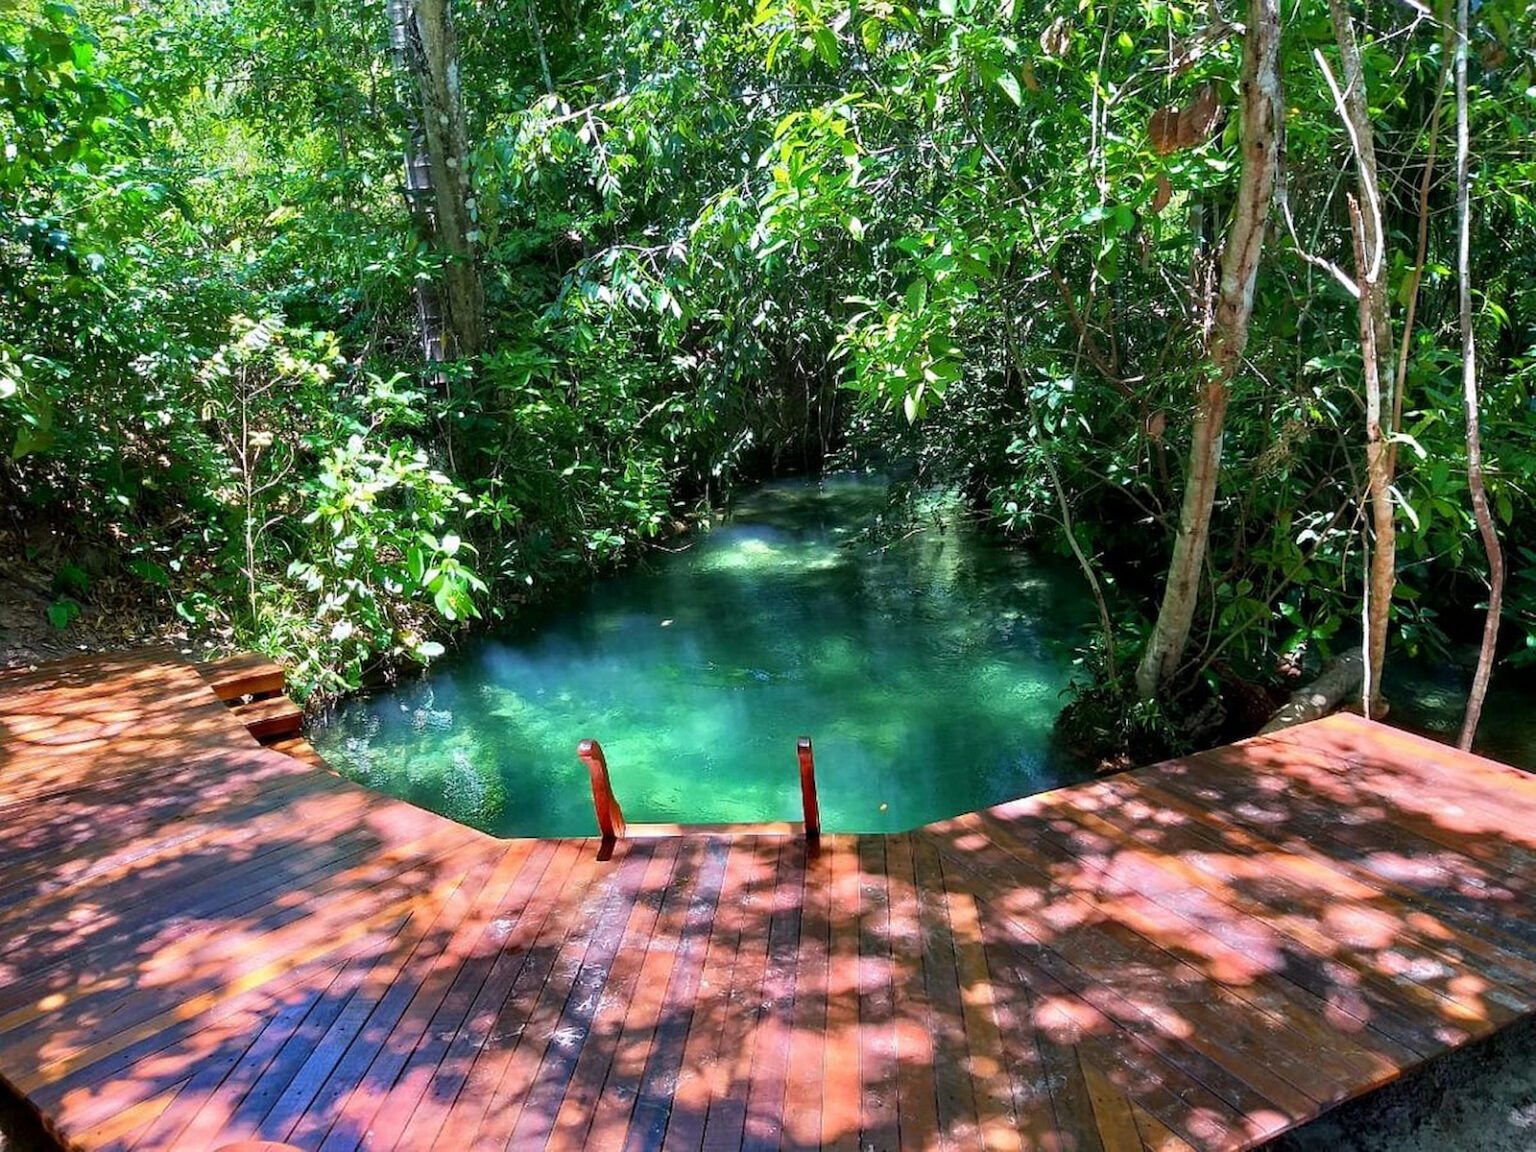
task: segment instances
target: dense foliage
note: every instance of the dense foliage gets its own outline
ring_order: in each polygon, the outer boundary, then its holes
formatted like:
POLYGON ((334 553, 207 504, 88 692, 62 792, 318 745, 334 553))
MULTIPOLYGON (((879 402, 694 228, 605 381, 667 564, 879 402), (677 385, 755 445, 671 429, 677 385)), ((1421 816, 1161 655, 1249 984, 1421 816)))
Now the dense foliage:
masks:
MULTIPOLYGON (((1398 542, 1391 650, 1437 649, 1475 633, 1485 569, 1467 498, 1456 301, 1448 9, 1306 0, 1283 13, 1281 169, 1240 368, 1235 372, 1195 627, 1177 677, 1158 702, 1129 704, 1130 672, 1151 625, 1179 518, 1191 422, 1211 334, 1218 267, 1242 164, 1237 113, 1244 12, 1168 1, 845 3, 840 0, 596 0, 457 7, 451 40, 465 154, 451 157, 465 230, 454 236, 438 179, 435 217, 403 157, 438 158, 409 80, 439 49, 402 40, 406 3, 92 1, 22 5, 0 19, 0 434, 0 497, 13 518, 97 545, 200 628, 283 655, 327 691, 357 682, 375 663, 433 656, 448 631, 676 530, 738 477, 855 459, 961 488, 1005 533, 1078 554, 1105 607, 1088 725, 1158 727, 1224 689, 1359 642, 1368 531, 1361 331, 1343 271, 1355 268, 1349 198, 1359 145, 1342 113, 1340 17, 1355 30, 1378 163, 1386 303, 1402 360, 1399 420, 1389 422, 1398 542), (471 270, 485 311, 469 355, 422 361, 435 285, 471 270)), ((1508 642, 1536 654, 1536 532, 1530 512, 1536 433, 1536 18, 1523 0, 1487 0, 1472 25, 1473 257, 1490 496, 1512 557, 1508 642)))

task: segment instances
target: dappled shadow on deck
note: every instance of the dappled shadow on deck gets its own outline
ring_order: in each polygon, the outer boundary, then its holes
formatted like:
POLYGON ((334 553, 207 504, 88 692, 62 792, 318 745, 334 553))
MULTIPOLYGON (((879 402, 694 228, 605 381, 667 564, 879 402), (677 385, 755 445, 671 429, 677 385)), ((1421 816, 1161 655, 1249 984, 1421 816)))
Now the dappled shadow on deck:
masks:
POLYGON ((901 835, 830 838, 813 861, 795 840, 744 836, 632 842, 601 863, 591 841, 497 841, 258 748, 180 665, 162 660, 81 665, 52 680, 0 681, 0 917, 8 944, 0 963, 0 1071, 76 1143, 96 1148, 211 1148, 254 1137, 314 1148, 1033 1148, 1072 1150, 1246 1148, 1529 1012, 1536 983, 1536 929, 1530 920, 1536 779, 1349 717, 1002 806, 901 835))

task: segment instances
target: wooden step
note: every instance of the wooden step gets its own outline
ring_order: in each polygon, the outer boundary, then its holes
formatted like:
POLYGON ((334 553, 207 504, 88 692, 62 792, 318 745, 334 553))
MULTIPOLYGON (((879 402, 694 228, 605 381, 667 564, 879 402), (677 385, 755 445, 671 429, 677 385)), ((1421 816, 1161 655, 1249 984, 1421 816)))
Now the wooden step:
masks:
POLYGON ((285 686, 285 674, 281 665, 258 653, 242 653, 197 665, 197 670, 221 700, 228 702, 246 696, 262 696, 282 692, 285 686))
POLYGON ((301 708, 285 696, 276 696, 233 706, 231 711, 259 742, 267 743, 282 738, 298 735, 302 729, 303 713, 301 708))
POLYGON ((306 738, 301 735, 281 738, 272 741, 266 745, 270 749, 299 760, 314 767, 330 770, 330 766, 306 738))

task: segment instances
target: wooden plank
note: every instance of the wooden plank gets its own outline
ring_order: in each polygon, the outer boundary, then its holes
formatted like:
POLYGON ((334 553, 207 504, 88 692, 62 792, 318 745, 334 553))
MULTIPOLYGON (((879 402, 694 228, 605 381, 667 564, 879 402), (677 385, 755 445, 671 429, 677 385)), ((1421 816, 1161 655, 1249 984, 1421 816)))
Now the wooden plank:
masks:
POLYGON ((1166 1125, 1139 1105, 1133 1105, 1132 1111, 1139 1132, 1142 1138, 1142 1147, 1148 1152, 1195 1152, 1194 1146, 1176 1134, 1166 1125))
POLYGON ((1529 885, 1531 868, 1536 861, 1536 832, 1527 827, 1536 822, 1536 805, 1507 783, 1506 775, 1481 772, 1476 758, 1468 757, 1464 776, 1437 762, 1409 759, 1389 763, 1364 740, 1349 757, 1329 749, 1294 742, 1256 743, 1213 750, 1161 768, 1156 782, 1236 767, 1240 783, 1262 785, 1267 800, 1252 811, 1253 821, 1285 817, 1286 806, 1276 793, 1295 790, 1311 801, 1327 804, 1337 813, 1373 812, 1386 822, 1381 834, 1389 838, 1400 826, 1529 885))
POLYGON ((330 771, 330 766, 314 746, 303 735, 275 739, 266 745, 270 750, 297 760, 311 767, 330 771))
MULTIPOLYGON (((262 868, 265 858, 233 877, 239 883, 231 889, 220 888, 216 878, 189 888, 182 894, 189 899, 171 912, 137 921, 131 930, 117 931, 111 919, 96 928, 101 940, 93 945, 66 937, 57 944, 57 955, 49 954, 38 961, 50 966, 21 975, 3 994, 4 1008, 15 1013, 54 997, 72 999, 76 1008, 83 1006, 79 999, 81 976, 101 972, 109 982, 121 968, 122 951, 133 947, 144 951, 182 941, 191 933, 187 926, 207 920, 221 920, 235 929, 244 917, 271 911, 273 898, 292 893, 282 873, 262 868)), ((358 833, 342 833, 327 848, 325 858, 303 865, 322 876, 335 867, 363 863, 377 852, 377 845, 358 833)), ((290 908, 285 914, 290 920, 302 917, 302 910, 290 908)))
POLYGON ((823 1049, 823 1091, 821 1147, 843 1150, 858 1150, 861 1124, 861 1093, 858 910, 859 875, 856 838, 841 836, 824 837, 821 850, 826 861, 831 892, 829 904, 831 946, 827 982, 826 1040, 823 1049))
POLYGON ((966 1032, 956 948, 949 919, 948 902, 937 848, 929 834, 911 833, 914 881, 916 888, 924 992, 933 1009, 929 1018, 934 1044, 934 1077, 940 1146, 947 1152, 964 1152, 981 1144, 975 1085, 968 1069, 971 1051, 966 1032))
MULTIPOLYGON (((29 1044, 39 1044, 64 1014, 78 1015, 126 998, 132 1002, 131 1011, 104 1012, 87 1035, 96 1035, 142 1017, 186 992, 183 984, 172 984, 172 975, 185 982, 188 971, 233 976, 259 966, 268 957, 285 955, 286 949, 340 940, 360 923, 360 906, 310 908, 304 890, 288 891, 284 899, 262 901, 254 919, 241 924, 235 933, 231 922, 203 921, 134 962, 137 987, 125 986, 119 970, 123 958, 114 959, 109 947, 99 970, 86 966, 72 981, 67 998, 44 997, 0 1015, 0 1042, 9 1042, 14 1053, 29 1044), (13 1031, 20 1035, 20 1040, 4 1041, 13 1031)), ((445 852, 455 852, 444 859, 447 866, 471 848, 452 827, 438 827, 421 839, 408 841, 345 871, 335 883, 358 896, 364 895, 386 914, 416 896, 421 871, 445 852)), ((54 1038, 50 1049, 57 1054, 66 1049, 54 1038)))
MULTIPOLYGON (((79 1078, 67 1077, 35 1092, 35 1098, 67 1114, 72 1125, 81 1128, 105 1124, 117 1113, 143 1105, 150 1120, 170 1105, 199 1063, 224 1038, 248 1033, 241 1021, 270 1011, 273 1004, 290 990, 324 982, 327 970, 346 974, 353 959, 375 955, 407 927, 410 917, 404 914, 332 953, 310 958, 287 973, 289 978, 269 986, 257 985, 235 989, 219 1004, 220 1011, 203 1018, 192 1017, 187 1027, 168 1029, 81 1071, 79 1078), (113 1067, 128 1069, 128 1075, 112 1075, 113 1067), (158 1107, 146 1107, 157 1099, 158 1107)), ((310 1015, 323 1010, 324 1000, 310 1015)))
POLYGON ((793 1038, 792 1023, 796 992, 797 955, 805 877, 802 846, 792 844, 780 844, 778 881, 772 893, 766 936, 767 957, 762 982, 751 1064, 746 1073, 748 1086, 741 1148, 750 1152, 777 1152, 783 1137, 790 1055, 793 1038))
MULTIPOLYGON (((1320 1099, 1336 1090, 1336 1080, 1307 1049, 1301 1036, 1289 1028, 1285 1020, 1254 1011, 1221 982, 1207 978, 1197 967, 1181 960, 1117 918, 1099 917, 1070 905, 1060 914, 1065 917, 1086 916, 1090 919, 1057 941, 1041 921, 1029 919, 1027 932, 1071 966, 1060 974, 1070 986, 1113 997, 1118 1011, 1130 1009, 1161 1035, 1176 1037, 1182 1046, 1206 1058, 1205 1084, 1213 1091, 1233 1099, 1248 1111, 1271 1111, 1292 1117, 1316 1115, 1320 1099)), ((1009 916, 1010 927, 1021 919, 1009 916)))
POLYGON ((859 869, 858 908, 849 910, 858 923, 857 981, 859 1000, 859 1051, 861 1092, 860 1113, 861 1145, 892 1148, 898 1141, 896 1037, 885 847, 884 837, 859 837, 856 857, 859 869))
MULTIPOLYGON (((1367 974, 1380 975, 1379 952, 1385 946, 1411 960, 1402 976, 1456 1000, 1456 988, 1428 974, 1475 959, 1479 970, 1496 982, 1494 997, 1518 1013, 1527 1002, 1523 992, 1536 978, 1536 963, 1523 954, 1519 941, 1507 940, 1495 929, 1490 936, 1490 921, 1467 912, 1463 902, 1413 891, 1378 875, 1349 858, 1316 850, 1330 841, 1326 828, 1280 846, 1264 839, 1240 823, 1203 810, 1180 785, 1174 790, 1142 784, 1138 802, 1172 812, 1184 812, 1189 820, 1178 830, 1189 846, 1189 867, 1222 883, 1229 900, 1251 906, 1236 890, 1266 892, 1265 901, 1297 908, 1305 926, 1316 928, 1309 948, 1320 951, 1326 938, 1346 946, 1367 974), (1298 907, 1296 900, 1311 896, 1311 907, 1298 907)), ((1166 832, 1158 843, 1161 849, 1167 842, 1166 832)))
POLYGON ((1115 1019, 1165 1039, 1168 1056, 1198 1082, 1245 1114, 1275 1117, 1274 1132, 1284 1126, 1284 1118, 1316 1113, 1316 1101, 1273 1069, 1262 1030, 1229 1009, 1215 1006, 1226 997, 1225 990, 1146 942, 1127 939, 1087 911, 1073 907, 1076 897, 1059 899, 1047 886, 1035 901, 1044 911, 1028 911, 1016 900, 1017 910, 1003 912, 994 893, 1018 881, 1013 871, 942 841, 946 887, 955 898, 993 900, 987 915, 1000 917, 1015 945, 1052 976, 1115 1019))
MULTIPOLYGON (((1178 771, 1158 774, 1147 783, 1184 792, 1209 793, 1213 771, 1224 802, 1218 809, 1239 819, 1256 833, 1273 839, 1293 825, 1306 839, 1327 832, 1329 842, 1348 838, 1355 848, 1363 841, 1373 857, 1398 851, 1416 862, 1444 860, 1450 872, 1463 875, 1466 896, 1486 902, 1502 896, 1515 910, 1523 909, 1522 899, 1536 898, 1536 882, 1532 878, 1536 854, 1478 828, 1468 832, 1457 827, 1457 812, 1464 812, 1464 794, 1440 795, 1427 782, 1408 806, 1367 788, 1333 757, 1301 747, 1287 747, 1285 773, 1245 771, 1227 783, 1221 781, 1221 761, 1198 757, 1182 763, 1178 771), (1360 827, 1371 816, 1370 827, 1360 827), (1349 817, 1338 819, 1341 810, 1349 817)), ((1525 941, 1534 930, 1526 919, 1514 915, 1499 929, 1525 941)))
POLYGON ((409 978, 397 978, 391 991, 401 993, 395 1003, 405 999, 405 987, 417 985, 400 1014, 391 1021, 394 1006, 382 1002, 365 1027, 386 1037, 362 1072, 353 1077, 350 1069, 365 1067, 361 1045, 354 1040, 353 1050, 334 1075, 336 1082, 355 1081, 350 1093, 335 1108, 336 1118, 320 1147, 336 1152, 357 1147, 364 1139, 381 1144, 382 1136, 403 1126, 413 1110, 420 1091, 399 1082, 407 1062, 419 1055, 432 1062, 435 1032, 446 1038, 459 1028, 489 964, 481 958, 495 953, 495 943, 487 939, 494 911, 503 904, 533 852, 533 845, 525 840, 503 847, 500 857, 488 855, 489 870, 483 879, 470 879, 459 891, 464 911, 456 922, 441 921, 431 951, 408 958, 409 978))
POLYGON ((303 723, 303 710, 286 696, 277 696, 235 705, 229 711, 258 741, 271 741, 295 735, 301 732, 303 723))
POLYGON ((911 947, 922 938, 919 917, 919 896, 910 834, 886 837, 886 863, 889 891, 889 936, 893 951, 897 1090, 897 1115, 900 1144, 919 1147, 941 1145, 941 1133, 936 1082, 937 1022, 926 984, 923 950, 911 947))
POLYGON ((704 861, 692 887, 685 917, 678 936, 666 989, 654 1023, 654 1032, 635 1091, 635 1100, 629 1128, 622 1141, 609 1145, 630 1152, 659 1148, 665 1138, 693 1019, 717 906, 724 888, 730 844, 714 838, 703 845, 704 861))
MULTIPOLYGON (((18 1088, 26 1093, 173 1027, 196 1019, 213 1020, 220 1005, 234 995, 289 976, 309 961, 333 953, 385 926, 422 899, 420 894, 384 892, 366 919, 354 909, 324 916, 314 915, 262 939, 257 947, 237 938, 224 943, 224 959, 207 955, 209 945, 199 947, 196 962, 201 969, 214 965, 218 979, 204 983, 205 990, 188 996, 185 988, 165 982, 149 995, 142 968, 138 988, 119 985, 109 991, 125 991, 101 1019, 71 1033, 66 1042, 51 1034, 46 1021, 57 1015, 57 1009, 46 1012, 42 1024, 6 1046, 11 1058, 24 1051, 34 1052, 35 1070, 16 1078, 18 1088)), ((464 877, 454 872, 455 856, 444 860, 446 877, 432 892, 441 901, 464 877)), ((159 974, 180 969, 176 960, 165 958, 168 948, 157 956, 159 974)))
POLYGON ((196 1061, 194 1074, 169 1093, 170 1103, 133 1139, 133 1147, 170 1148, 205 1145, 226 1129, 227 1113, 208 1107, 208 1100, 240 1066, 262 1065, 278 1051, 319 1002, 342 965, 336 963, 315 983, 303 985, 272 1003, 230 1016, 217 1031, 219 1037, 210 1044, 206 1033, 198 1039, 205 1052, 196 1061))
POLYGON ((282 693, 287 680, 283 667, 260 653, 239 653, 224 658, 195 665, 195 669, 221 701, 232 701, 244 696, 282 693))
POLYGON ((1340 949, 1316 933, 1307 936, 1301 920, 1241 896, 1223 884, 1213 886, 1172 838, 1186 831, 1162 826, 1146 835, 1158 850, 1142 856, 1133 847, 1144 830, 1133 825, 1123 826, 1124 809, 1106 804, 1100 813, 1074 810, 1070 826, 1080 831, 1064 842, 1046 822, 1030 822, 1027 831, 995 824, 995 844, 1012 855, 1024 840, 1023 861, 1063 877, 1081 862, 1067 850, 1081 851, 1082 830, 1100 828, 1100 842, 1094 845, 1107 859, 1103 871, 1088 870, 1077 886, 1078 895, 1104 915, 1117 918, 1228 985, 1233 995, 1298 1033, 1318 1070, 1350 1083, 1359 1076, 1377 1084, 1392 1077, 1404 1062, 1416 1059, 1413 1051, 1392 1038, 1405 1032, 1412 1043, 1433 1046, 1434 1019, 1422 1011, 1437 1004, 1432 996, 1419 996, 1405 1006, 1401 989, 1376 975, 1369 960, 1340 949), (1323 956, 1354 971, 1349 987, 1365 987, 1360 999, 1337 1003, 1337 982, 1293 961, 1294 954, 1323 956), (1337 1011, 1351 1017, 1354 1027, 1314 1027, 1337 1011), (1094 894, 1107 887, 1113 893, 1104 900, 1094 894))
POLYGON ((1104 1152, 1140 1152, 1143 1146, 1141 1132, 1137 1125, 1134 1107, 1126 1093, 1090 1060, 1079 1056, 1079 1067, 1091 1106, 1094 1134, 1104 1152))
POLYGON ((624 839, 669 839, 681 837, 697 838, 784 837, 799 837, 803 835, 803 825, 796 822, 770 822, 694 823, 652 823, 626 824, 624 839))
POLYGON ((819 1145, 822 1131, 823 1081, 828 1011, 831 893, 830 879, 824 852, 808 853, 803 847, 797 860, 802 882, 802 901, 799 911, 800 934, 795 950, 796 969, 789 1064, 785 1088, 785 1108, 783 1118, 783 1143, 789 1147, 809 1148, 819 1145))
MULTIPOLYGON (((645 1078, 654 1046, 670 1039, 662 1036, 677 965, 688 961, 681 953, 690 933, 695 939, 703 925, 704 909, 713 904, 713 889, 725 865, 717 843, 707 839, 692 843, 679 843, 680 854, 671 883, 662 894, 662 905, 646 945, 633 996, 622 1007, 622 1017, 612 1029, 610 1066, 590 1112, 588 1125, 582 1135, 586 1147, 623 1148, 638 1123, 655 1129, 649 1145, 657 1148, 664 1133, 664 1117, 638 1117, 646 1089, 645 1078)), ((680 1053, 685 1027, 675 1027, 670 1038, 674 1051, 680 1053)), ((677 1012, 681 1005, 673 998, 670 1011, 677 1012)))
MULTIPOLYGON (((1421 838, 1408 819, 1383 828, 1361 828, 1356 822, 1333 819, 1302 787, 1288 789, 1285 826, 1253 816, 1262 802, 1245 783, 1232 782, 1232 809, 1215 824, 1201 820, 1216 835, 1282 839, 1293 871, 1311 862, 1324 863, 1392 905, 1392 914, 1406 926, 1417 924, 1424 934, 1450 948, 1475 953, 1488 973, 1503 972, 1502 983, 1519 990, 1529 983, 1531 958, 1536 957, 1536 927, 1524 913, 1527 901, 1519 891, 1523 882, 1484 868, 1437 841, 1421 838)), ((1188 779, 1159 778, 1149 802, 1204 808, 1208 788, 1197 775, 1188 779)))
POLYGON ((346 1107, 372 1148, 394 1147, 419 1104, 436 1081, 453 1039, 465 1032, 467 1022, 501 954, 506 924, 517 922, 530 907, 552 852, 551 845, 528 842, 512 846, 474 901, 474 907, 461 926, 459 937, 431 961, 439 974, 435 990, 429 977, 390 1036, 390 1042, 374 1062, 346 1107), (371 1117, 357 1096, 372 1092, 371 1117))
POLYGON ((744 1136, 750 1088, 750 1074, 760 1033, 757 1026, 764 1008, 764 980, 768 959, 768 936, 785 843, 754 838, 743 841, 753 859, 755 872, 734 912, 738 915, 738 942, 727 995, 719 1052, 711 1080, 711 1094, 701 1146, 708 1152, 740 1148, 744 1136))
POLYGON ((1536 774, 1388 725, 1348 713, 1337 713, 1310 725, 1284 730, 1254 741, 1335 753, 1347 760, 1361 755, 1388 768, 1398 779, 1422 781, 1441 786, 1449 782, 1476 780, 1475 794, 1509 801, 1517 797, 1524 816, 1536 816, 1536 774))
POLYGON ((309 770, 285 758, 267 755, 254 746, 236 762, 203 759, 128 787, 106 788, 95 785, 55 791, 23 819, 0 821, 0 846, 13 866, 0 881, 0 905, 7 906, 32 893, 35 884, 111 866, 112 856, 159 843, 156 835, 184 836, 197 819, 228 825, 227 809, 259 800, 263 794, 325 788, 309 770))
POLYGON ((558 885, 541 904, 542 911, 510 925, 503 955, 511 958, 495 980, 486 981, 491 995, 482 995, 470 1014, 468 1069, 455 1091, 452 1081, 445 1086, 441 1115, 414 1116, 400 1147, 469 1148, 492 1111, 504 1097, 501 1087, 527 1039, 546 984, 559 955, 588 928, 609 894, 607 882, 614 865, 598 861, 595 840, 562 841, 557 858, 551 863, 549 884, 558 885), (427 1137, 435 1122, 437 1134, 428 1144, 427 1137), (412 1128, 422 1133, 421 1140, 412 1139, 412 1128))
POLYGON ((311 1055, 261 1122, 262 1131, 280 1141, 316 1147, 337 1118, 338 1103, 348 1095, 400 1013, 416 985, 408 976, 410 961, 424 948, 433 951, 466 911, 467 900, 453 900, 467 884, 474 888, 492 864, 471 845, 457 870, 445 870, 428 900, 407 901, 406 908, 413 913, 410 930, 400 934, 373 970, 384 979, 363 981, 348 996, 346 1006, 323 1035, 316 1037, 311 1055))
POLYGON ((632 910, 643 889, 643 876, 665 846, 654 843, 624 844, 618 866, 606 872, 600 885, 603 901, 580 934, 567 942, 538 999, 538 1005, 518 1046, 518 1057, 498 1091, 492 1129, 483 1128, 473 1147, 510 1146, 542 1146, 590 1028, 591 1021, 632 910))
MULTIPOLYGON (((1162 1039, 1134 1018, 1125 1023, 1112 1017, 1117 1005, 1089 988, 1087 1000, 1046 969, 1056 967, 1049 952, 1033 949, 994 928, 985 952, 1008 984, 1027 989, 1039 1007, 1037 1027, 1050 1030, 1060 1041, 1077 1047, 1080 1053, 1134 1085, 1139 1104, 1207 1149, 1244 1148, 1276 1133, 1283 1125, 1274 1113, 1257 1113, 1262 1122, 1256 1127, 1242 1111, 1205 1088, 1202 1079, 1214 1071, 1207 1060, 1162 1039)), ((1214 1069, 1218 1083, 1224 1074, 1214 1069)))
POLYGON ((504 859, 479 851, 467 858, 457 876, 458 884, 445 884, 430 909, 432 922, 428 933, 399 960, 390 980, 373 999, 359 1032, 351 1036, 340 1059, 329 1069, 322 1084, 295 1123, 288 1141, 306 1148, 351 1148, 361 1139, 374 1109, 370 1077, 376 1064, 384 1064, 379 1076, 391 1080, 396 1069, 388 1057, 399 1053, 394 1040, 397 1028, 410 1034, 404 1016, 419 997, 426 1000, 429 1015, 444 990, 436 978, 444 962, 452 958, 456 941, 466 921, 478 928, 475 905, 486 884, 494 880, 504 859))
MULTIPOLYGON (((167 1142, 171 1147, 212 1146, 254 1138, 254 1128, 241 1125, 241 1110, 258 1106, 251 1098, 258 1085, 269 1078, 274 1068, 293 1064, 293 1053, 305 1047, 306 1039, 324 1030, 337 1015, 355 986, 356 974, 368 971, 369 960, 356 954, 321 970, 278 1000, 229 1019, 223 1027, 233 1034, 248 1015, 256 1021, 246 1034, 260 1033, 215 1085, 188 1097, 187 1087, 181 1088, 173 1107, 182 1106, 187 1117, 178 1142, 167 1142)), ((256 1100, 271 1104, 271 1098, 261 1094, 256 1100)), ((204 1075, 204 1063, 198 1062, 198 1076, 204 1075)), ((383 942, 380 953, 393 944, 392 940, 383 942)))
MULTIPOLYGON (((285 777, 236 801, 224 801, 184 820, 167 821, 144 836, 127 827, 120 838, 94 837, 87 847, 65 849, 47 860, 20 865, 0 900, 0 930, 82 928, 91 918, 110 914, 122 919, 135 892, 150 891, 163 884, 166 869, 175 866, 178 880, 192 882, 201 867, 223 865, 237 849, 253 858, 300 843, 293 836, 295 814, 322 826, 336 812, 356 823, 373 801, 364 794, 339 796, 322 782, 306 777, 285 777), (113 897, 107 901, 93 898, 109 889, 113 897)), ((11 936, 19 949, 23 941, 11 936)))
POLYGON ((549 1144, 558 1147, 587 1147, 590 1127, 616 1054, 617 1043, 629 1008, 634 1004, 651 941, 657 930, 671 878, 678 863, 682 841, 671 840, 657 846, 642 877, 621 938, 599 984, 595 976, 591 991, 572 992, 595 1005, 582 1019, 579 1036, 568 1023, 560 1042, 573 1053, 556 1073, 541 1075, 539 1085, 548 1094, 550 1126, 541 1137, 537 1130, 525 1138, 530 1146, 549 1144), (555 1096, 557 1087, 563 1090, 563 1096, 555 1096), (564 1083, 556 1081, 563 1072, 564 1083))
POLYGON ((946 873, 942 881, 954 948, 968 1051, 968 1065, 976 1102, 981 1146, 991 1152, 1023 1152, 1019 1118, 1014 1115, 1011 1086, 996 1009, 997 995, 988 966, 976 901, 963 887, 951 884, 946 873))
POLYGON ((742 904, 749 900, 760 873, 754 841, 732 840, 711 929, 669 1113, 663 1149, 680 1151, 701 1149, 716 1078, 724 1079, 719 1066, 730 1057, 723 1050, 722 1035, 731 1002, 732 971, 742 934, 742 904))
POLYGON ((278 884, 296 874, 275 869, 275 858, 312 853, 328 846, 330 834, 360 829, 376 802, 372 797, 306 789, 276 789, 269 798, 238 806, 231 815, 239 823, 226 824, 222 812, 207 820, 190 821, 151 839, 110 846, 92 867, 60 867, 31 881, 29 890, 0 911, 0 928, 17 949, 39 955, 60 937, 81 945, 103 920, 113 919, 120 928, 143 914, 152 920, 156 901, 163 903, 168 892, 180 902, 200 892, 221 873, 265 860, 269 878, 278 884))
POLYGON ((428 917, 406 914, 398 932, 344 965, 318 1006, 245 1089, 230 1115, 229 1129, 238 1136, 250 1135, 279 1142, 285 1139, 344 1052, 351 1037, 361 1030, 372 1005, 367 989, 391 980, 401 955, 414 946, 431 927, 428 917))
MULTIPOLYGON (((536 847, 534 857, 522 872, 508 904, 522 902, 519 916, 508 916, 504 905, 487 927, 498 948, 463 1022, 444 1047, 439 1062, 394 1145, 404 1149, 438 1146, 437 1136, 461 1092, 465 1092, 482 1053, 497 1040, 493 1031, 496 1019, 513 994, 518 979, 530 957, 532 946, 543 932, 569 882, 583 883, 576 866, 583 849, 580 841, 544 841, 536 847)), ((385 1133, 378 1146, 387 1147, 392 1143, 385 1133)), ((419 1052, 411 1058, 419 1065, 424 1063, 419 1052)))
POLYGON ((995 1009, 1000 1029, 1014 1115, 1026 1147, 1048 1147, 1072 1141, 1078 1152, 1106 1152, 1099 1118, 1084 1065, 1089 1056, 1080 1049, 1085 1038, 1076 1019, 1048 1000, 1036 997, 1030 982, 1007 978, 1008 962, 1015 946, 1004 926, 984 914, 981 930, 987 967, 995 976, 995 1009), (996 943, 1006 941, 1006 946, 1000 953, 996 943))
MULTIPOLYGON (((1246 900, 1223 882, 1203 876, 1196 844, 1180 846, 1191 830, 1187 824, 1171 831, 1165 818, 1143 827, 1130 817, 1138 802, 1135 795, 1107 797, 1103 803, 1054 821, 1033 821, 1017 830, 1053 862, 1064 851, 1086 863, 1085 885, 1101 885, 1116 895, 1130 887, 1135 898, 1166 910, 1170 918, 1165 933, 1178 938, 1189 932, 1189 940, 1202 951, 1213 975, 1232 983, 1242 996, 1256 996, 1260 1004, 1270 1003, 1273 995, 1317 1013, 1324 1019, 1340 1018, 1330 1028, 1399 1061, 1416 1059, 1414 1044, 1436 1046, 1420 1015, 1402 1013, 1398 992, 1391 984, 1336 962, 1332 943, 1319 953, 1293 937, 1294 923, 1273 921, 1276 909, 1264 901, 1246 900), (1363 978, 1367 1003, 1340 1002, 1335 995, 1343 988, 1360 986, 1363 978), (1290 993, 1285 984, 1266 984, 1256 992, 1250 986, 1272 972, 1302 990, 1290 993), (1093 861, 1102 861, 1102 870, 1095 871, 1093 861)), ((1335 1044, 1339 1037, 1313 1037, 1317 1044, 1335 1044)), ((1135 916, 1143 908, 1130 907, 1127 913, 1135 916)), ((999 842, 1005 849, 1010 840, 1006 835, 999 842)))

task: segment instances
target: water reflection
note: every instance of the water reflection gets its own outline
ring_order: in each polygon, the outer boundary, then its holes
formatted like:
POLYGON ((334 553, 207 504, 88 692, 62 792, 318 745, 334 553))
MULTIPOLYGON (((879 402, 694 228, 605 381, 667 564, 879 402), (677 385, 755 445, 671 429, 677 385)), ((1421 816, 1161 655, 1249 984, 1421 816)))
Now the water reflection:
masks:
POLYGON ((741 502, 728 522, 684 550, 600 582, 445 660, 430 677, 347 705, 314 739, 329 760, 368 784, 502 835, 586 835, 594 828, 590 796, 573 748, 586 735, 603 741, 625 814, 635 821, 789 820, 799 815, 794 740, 803 733, 815 738, 824 824, 832 831, 898 830, 1081 777, 1051 745, 1050 730, 1089 614, 1075 571, 1001 548, 953 516, 925 516, 918 530, 894 540, 868 534, 887 504, 883 485, 866 478, 766 485, 741 502))

